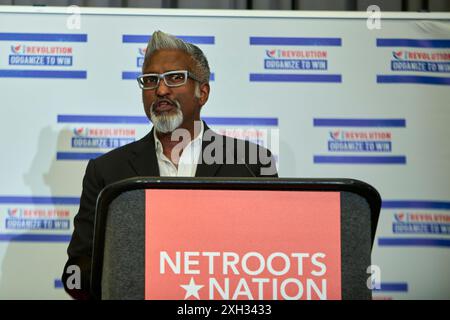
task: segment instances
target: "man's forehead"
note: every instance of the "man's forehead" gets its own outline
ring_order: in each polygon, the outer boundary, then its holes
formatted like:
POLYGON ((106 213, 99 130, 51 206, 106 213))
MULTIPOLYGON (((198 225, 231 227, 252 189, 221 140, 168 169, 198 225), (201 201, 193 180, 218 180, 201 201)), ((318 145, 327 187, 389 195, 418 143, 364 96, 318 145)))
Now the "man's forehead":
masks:
POLYGON ((146 71, 156 71, 160 72, 173 70, 186 69, 190 69, 192 63, 192 59, 186 52, 179 50, 165 49, 154 51, 148 58, 147 56, 144 66, 146 71))

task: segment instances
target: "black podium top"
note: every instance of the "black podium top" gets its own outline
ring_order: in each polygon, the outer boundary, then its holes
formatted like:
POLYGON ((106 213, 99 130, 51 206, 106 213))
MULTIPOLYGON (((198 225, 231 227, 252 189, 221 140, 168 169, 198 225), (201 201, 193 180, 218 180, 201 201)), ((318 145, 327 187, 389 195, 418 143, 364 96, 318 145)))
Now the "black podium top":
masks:
MULTIPOLYGON (((370 185, 362 181, 350 179, 306 179, 284 178, 189 178, 167 177, 137 177, 120 181, 105 187, 97 199, 92 267, 91 288, 92 294, 98 298, 102 297, 102 280, 104 269, 105 233, 109 218, 113 219, 108 223, 113 223, 114 218, 109 216, 109 210, 117 211, 116 216, 121 218, 115 224, 123 228, 131 228, 126 232, 118 232, 108 238, 121 243, 135 243, 136 239, 143 241, 145 233, 145 189, 222 190, 301 191, 310 192, 339 192, 341 200, 341 259, 342 299, 370 299, 371 293, 366 285, 366 281, 369 276, 366 271, 370 263, 371 250, 374 240, 381 204, 380 194, 370 185), (134 194, 131 202, 138 205, 140 213, 126 221, 120 211, 130 210, 129 200, 120 197, 125 194, 134 194), (114 201, 115 208, 109 208, 114 201)), ((142 242, 136 250, 125 250, 120 254, 125 264, 124 268, 136 270, 137 274, 131 294, 113 294, 108 297, 120 299, 144 299, 144 282, 142 270, 145 253, 142 242)))

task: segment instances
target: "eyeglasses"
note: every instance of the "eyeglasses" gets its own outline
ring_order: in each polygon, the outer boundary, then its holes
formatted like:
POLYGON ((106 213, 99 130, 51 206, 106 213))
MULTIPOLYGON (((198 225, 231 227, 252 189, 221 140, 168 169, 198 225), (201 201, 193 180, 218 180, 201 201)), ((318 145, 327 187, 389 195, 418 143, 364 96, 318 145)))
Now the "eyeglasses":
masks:
POLYGON ((171 71, 160 74, 155 73, 145 74, 138 76, 137 80, 141 89, 146 90, 151 90, 157 88, 161 79, 163 79, 166 86, 171 87, 177 87, 186 84, 188 77, 196 81, 200 82, 200 79, 190 72, 186 70, 178 70, 176 71, 171 71))

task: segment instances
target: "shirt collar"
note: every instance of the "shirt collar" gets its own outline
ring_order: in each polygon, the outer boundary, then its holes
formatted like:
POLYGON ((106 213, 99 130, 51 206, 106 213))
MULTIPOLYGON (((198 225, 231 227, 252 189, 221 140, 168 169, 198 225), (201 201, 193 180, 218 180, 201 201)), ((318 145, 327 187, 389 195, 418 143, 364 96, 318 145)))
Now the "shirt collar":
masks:
MULTIPOLYGON (((200 121, 200 131, 199 133, 185 148, 189 147, 192 144, 199 144, 201 145, 203 137, 204 131, 204 126, 203 121, 200 121)), ((157 155, 159 155, 163 154, 163 147, 161 142, 157 136, 156 131, 156 129, 154 129, 153 132, 155 143, 155 148, 157 155)))

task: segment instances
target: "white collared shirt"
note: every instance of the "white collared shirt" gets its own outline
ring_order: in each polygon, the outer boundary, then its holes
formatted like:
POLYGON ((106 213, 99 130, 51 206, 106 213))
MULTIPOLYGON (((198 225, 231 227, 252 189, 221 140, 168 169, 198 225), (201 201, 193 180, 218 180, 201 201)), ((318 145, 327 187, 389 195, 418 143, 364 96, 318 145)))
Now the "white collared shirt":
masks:
POLYGON ((183 150, 179 159, 178 168, 173 164, 171 160, 164 155, 162 143, 161 143, 156 134, 156 130, 154 130, 155 148, 159 168, 160 176, 164 177, 165 176, 193 177, 195 177, 197 165, 202 147, 202 141, 204 130, 204 126, 201 120, 201 128, 200 132, 195 139, 189 142, 188 144, 183 150))

